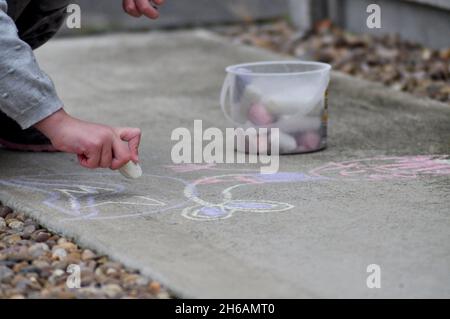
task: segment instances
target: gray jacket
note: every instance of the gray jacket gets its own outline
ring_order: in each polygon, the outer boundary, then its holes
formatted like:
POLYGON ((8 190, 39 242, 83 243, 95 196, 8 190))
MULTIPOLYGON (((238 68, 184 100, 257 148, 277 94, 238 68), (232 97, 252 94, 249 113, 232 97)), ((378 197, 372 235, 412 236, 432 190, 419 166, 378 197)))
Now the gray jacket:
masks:
POLYGON ((0 110, 20 124, 23 129, 28 128, 62 108, 63 104, 58 97, 54 86, 51 80, 40 68, 36 60, 33 52, 30 46, 19 38, 16 26, 14 22, 7 14, 7 4, 5 0, 0 0, 0 110))

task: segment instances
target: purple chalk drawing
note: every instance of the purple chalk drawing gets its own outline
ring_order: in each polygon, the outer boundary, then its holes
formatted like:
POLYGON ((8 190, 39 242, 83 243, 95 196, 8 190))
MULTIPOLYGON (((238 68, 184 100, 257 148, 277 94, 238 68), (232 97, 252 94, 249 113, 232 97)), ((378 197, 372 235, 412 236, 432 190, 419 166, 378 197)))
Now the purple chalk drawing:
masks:
POLYGON ((240 203, 230 203, 226 204, 227 209, 228 208, 235 209, 268 209, 272 208, 273 205, 268 204, 264 203, 252 202, 244 202, 240 203))
POLYGON ((109 181, 118 178, 117 173, 97 173, 25 176, 11 179, 0 179, 0 184, 12 188, 16 188, 25 192, 39 193, 43 195, 42 205, 67 216, 67 221, 128 218, 166 212, 173 210, 182 210, 181 214, 186 218, 197 221, 221 220, 229 218, 238 213, 279 213, 291 210, 294 206, 288 203, 247 198, 234 199, 243 187, 265 187, 276 183, 297 184, 319 182, 384 181, 411 179, 427 176, 450 176, 450 155, 422 155, 420 156, 385 156, 328 163, 305 172, 280 172, 273 174, 259 174, 259 170, 251 170, 220 168, 213 164, 198 165, 194 164, 167 166, 176 173, 227 171, 227 174, 201 177, 189 182, 178 177, 151 175, 145 175, 138 183, 145 183, 152 179, 172 181, 184 188, 183 192, 184 198, 170 201, 164 189, 157 190, 155 194, 142 194, 132 190, 122 183, 109 181))
POLYGON ((227 213, 222 210, 221 208, 217 207, 204 207, 200 209, 200 213, 206 216, 211 217, 218 217, 226 215, 227 213))

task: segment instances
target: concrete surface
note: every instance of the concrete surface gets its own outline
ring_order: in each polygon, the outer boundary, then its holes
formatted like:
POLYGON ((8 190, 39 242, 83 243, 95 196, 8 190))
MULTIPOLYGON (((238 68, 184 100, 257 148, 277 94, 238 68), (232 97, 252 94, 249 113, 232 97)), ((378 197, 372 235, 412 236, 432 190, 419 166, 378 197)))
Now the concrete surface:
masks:
POLYGON ((77 166, 74 156, 63 154, 22 154, 0 150, 0 200, 35 217, 50 229, 63 233, 159 280, 183 297, 362 297, 450 297, 450 163, 446 154, 450 154, 450 106, 391 91, 375 84, 337 74, 333 78, 330 93, 330 122, 329 147, 323 152, 304 155, 282 157, 280 174, 260 177, 256 165, 233 165, 170 167, 171 133, 174 128, 183 127, 192 128, 194 119, 204 119, 204 126, 227 127, 217 103, 226 65, 242 62, 283 58, 257 49, 233 45, 204 31, 171 33, 129 34, 55 41, 40 49, 37 55, 43 66, 54 79, 68 110, 78 117, 115 125, 137 126, 143 128, 142 160, 145 176, 133 183, 110 171, 87 171, 77 166), (381 289, 369 289, 366 284, 367 268, 371 263, 381 266, 381 289))

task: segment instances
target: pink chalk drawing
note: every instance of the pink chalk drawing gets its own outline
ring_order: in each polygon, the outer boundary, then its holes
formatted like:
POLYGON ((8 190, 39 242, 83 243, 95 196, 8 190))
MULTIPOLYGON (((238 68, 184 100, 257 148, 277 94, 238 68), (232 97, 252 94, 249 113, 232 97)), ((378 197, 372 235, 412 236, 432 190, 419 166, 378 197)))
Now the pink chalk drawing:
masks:
MULTIPOLYGON (((275 183, 301 183, 327 181, 331 182, 364 181, 384 181, 398 179, 411 179, 426 175, 431 176, 437 176, 450 175, 450 160, 448 155, 431 155, 427 156, 378 157, 339 162, 331 162, 325 165, 310 170, 307 174, 299 172, 281 172, 274 174, 261 174, 253 173, 229 174, 203 177, 196 180, 185 187, 184 195, 196 205, 183 208, 182 215, 186 218, 199 221, 207 221, 231 218, 236 212, 253 213, 271 213, 288 211, 295 207, 291 204, 267 200, 238 200, 234 199, 233 193, 238 193, 240 188, 255 185, 265 185, 275 183), (205 185, 230 184, 232 185, 222 190, 219 197, 215 192, 215 199, 220 199, 214 202, 204 199, 200 191, 205 185)), ((220 170, 216 167, 211 170, 220 170)))
POLYGON ((207 170, 217 166, 215 165, 217 164, 181 164, 177 165, 170 165, 164 166, 171 169, 176 172, 183 173, 190 172, 194 172, 202 170, 207 170))
POLYGON ((372 180, 374 181, 400 179, 412 179, 427 175, 429 176, 450 175, 450 160, 448 155, 426 155, 424 156, 413 156, 379 157, 353 160, 341 162, 331 162, 323 166, 315 168, 308 172, 313 176, 319 176, 337 179, 372 180))
MULTIPOLYGON (((297 191, 299 185, 310 183, 373 182, 386 182, 394 180, 408 180, 429 177, 450 176, 450 155, 423 155, 419 156, 384 156, 328 163, 305 172, 280 172, 273 174, 260 174, 258 169, 227 168, 214 165, 197 165, 165 166, 177 176, 144 174, 141 179, 133 182, 133 188, 115 173, 97 173, 24 176, 10 179, 0 179, 0 185, 6 188, 16 188, 27 196, 30 193, 41 194, 43 198, 42 203, 47 209, 51 209, 65 215, 67 221, 131 218, 171 212, 181 212, 181 216, 194 221, 216 221, 230 218, 238 214, 273 213, 287 212, 294 208, 294 204, 265 199, 253 199, 249 196, 242 196, 244 187, 252 189, 268 187, 278 183, 293 184, 297 191), (180 174, 196 173, 205 175, 189 178, 179 178, 180 174), (148 184, 155 186, 148 191, 135 191, 148 188, 148 184), (182 194, 178 193, 178 187, 182 194)), ((1 193, 8 193, 2 188, 1 193)))

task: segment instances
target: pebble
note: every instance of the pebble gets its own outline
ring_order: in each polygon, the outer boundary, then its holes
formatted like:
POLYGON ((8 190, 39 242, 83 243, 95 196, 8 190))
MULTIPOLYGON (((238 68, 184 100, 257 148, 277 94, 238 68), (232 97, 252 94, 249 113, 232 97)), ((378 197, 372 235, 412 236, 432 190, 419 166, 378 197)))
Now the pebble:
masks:
POLYGON ((63 242, 59 244, 53 247, 55 248, 53 249, 60 248, 64 249, 69 252, 73 252, 77 250, 78 248, 78 246, 70 242, 63 242))
POLYGON ((293 26, 284 21, 267 24, 257 25, 252 24, 237 30, 233 28, 221 31, 226 35, 232 37, 238 42, 249 44, 269 49, 301 59, 307 59, 320 61, 332 64, 333 69, 373 81, 421 96, 427 96, 433 99, 445 102, 450 102, 450 71, 448 67, 450 56, 450 48, 436 50, 412 43, 392 34, 387 34, 383 36, 375 36, 366 34, 358 36, 349 33, 334 25, 328 20, 322 20, 306 35, 302 36, 300 41, 298 32, 293 26), (411 81, 413 74, 421 74, 418 78, 411 81), (432 85, 429 89, 425 87, 432 85))
POLYGON ((62 237, 57 240, 57 244, 60 245, 64 243, 67 243, 68 241, 66 238, 62 237))
POLYGON ((35 233, 36 227, 33 225, 28 225, 26 226, 25 226, 22 232, 23 236, 26 236, 27 238, 31 238, 30 237, 33 233, 34 231, 35 233))
POLYGON ((81 253, 79 252, 72 252, 68 254, 66 258, 67 263, 72 264, 76 264, 80 263, 81 259, 81 253))
POLYGON ((77 245, 66 238, 53 234, 42 228, 35 222, 21 213, 16 213, 0 204, 0 263, 0 299, 11 298, 23 299, 56 298, 168 298, 172 297, 156 283, 152 285, 160 287, 151 289, 151 285, 146 277, 126 268, 121 263, 111 261, 107 256, 97 256, 91 249, 80 249, 77 245), (67 269, 70 264, 75 264, 81 266, 81 278, 82 288, 70 290, 66 287, 66 281, 69 275, 67 269), (61 258, 65 254, 65 258, 61 258))
POLYGON ((67 251, 63 248, 54 248, 52 251, 52 258, 56 260, 64 260, 67 256, 67 251))
POLYGON ((160 293, 161 289, 161 287, 160 283, 156 282, 157 281, 153 281, 149 284, 148 288, 151 293, 156 295, 160 293))
POLYGON ((33 234, 31 237, 33 239, 38 242, 44 242, 48 240, 51 236, 52 235, 47 232, 39 231, 38 232, 33 234))
POLYGON ((129 286, 127 287, 138 285, 144 285, 148 284, 148 280, 145 278, 137 274, 125 274, 121 279, 125 286, 129 286))
POLYGON ((85 249, 81 255, 81 259, 84 261, 91 260, 95 258, 96 256, 91 250, 87 249, 86 250, 85 249))
POLYGON ((12 245, 13 245, 20 241, 22 239, 20 235, 16 234, 11 235, 7 236, 3 239, 7 244, 12 245))
POLYGON ((50 250, 47 244, 43 243, 36 243, 29 247, 28 252, 32 257, 37 258, 46 255, 50 250))
POLYGON ((9 207, 3 206, 0 205, 0 217, 5 218, 5 217, 13 212, 9 207))
POLYGON ((50 263, 49 262, 45 260, 35 259, 34 261, 33 259, 32 265, 33 265, 41 269, 44 269, 50 267, 50 263))
POLYGON ((14 268, 12 268, 15 273, 21 272, 20 271, 28 266, 28 262, 23 261, 23 262, 16 263, 13 267, 14 268))
POLYGON ((52 276, 55 277, 60 277, 66 274, 66 272, 60 269, 57 269, 53 271, 52 276))
POLYGON ((10 281, 14 276, 14 271, 12 270, 8 267, 1 265, 0 266, 0 283, 5 283, 10 281))
POLYGON ((21 221, 16 219, 9 219, 7 223, 10 228, 15 230, 19 230, 23 229, 24 225, 25 224, 21 221))
POLYGON ((123 290, 119 285, 115 284, 108 284, 104 286, 101 289, 102 292, 105 293, 108 298, 116 298, 120 296, 123 292, 123 290))

